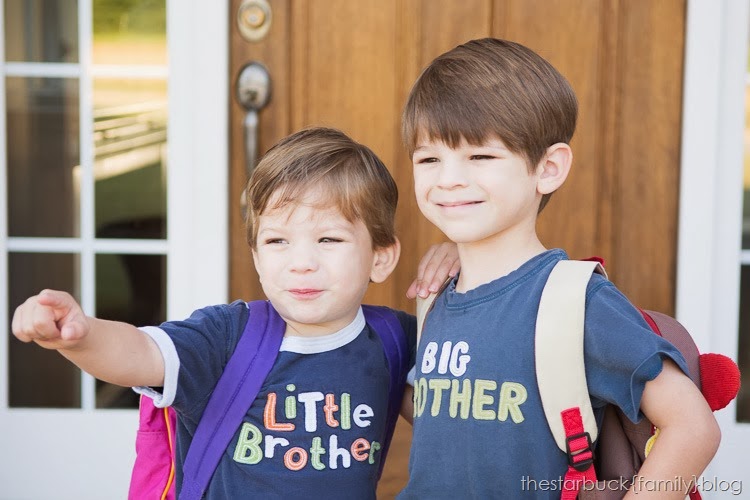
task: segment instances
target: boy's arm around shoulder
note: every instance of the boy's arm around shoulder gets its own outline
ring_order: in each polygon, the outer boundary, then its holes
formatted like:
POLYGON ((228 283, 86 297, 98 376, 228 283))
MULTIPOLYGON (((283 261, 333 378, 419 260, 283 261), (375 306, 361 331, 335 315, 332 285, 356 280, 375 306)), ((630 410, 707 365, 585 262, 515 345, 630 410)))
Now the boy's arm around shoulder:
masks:
POLYGON ((701 474, 717 451, 720 440, 720 430, 711 410, 697 386, 670 360, 664 360, 662 370, 656 378, 646 384, 641 401, 641 411, 659 430, 659 434, 633 485, 626 498, 668 498, 683 499, 686 495, 685 486, 701 474), (679 491, 674 491, 675 478, 681 481, 679 491))
POLYGON ((86 316, 79 305, 71 295, 63 291, 45 290, 38 295, 31 297, 16 309, 12 322, 12 333, 23 342, 34 342, 47 349, 57 350, 81 369, 99 379, 123 386, 161 386, 164 378, 164 363, 160 350, 150 337, 132 325, 121 322, 103 320, 86 316))

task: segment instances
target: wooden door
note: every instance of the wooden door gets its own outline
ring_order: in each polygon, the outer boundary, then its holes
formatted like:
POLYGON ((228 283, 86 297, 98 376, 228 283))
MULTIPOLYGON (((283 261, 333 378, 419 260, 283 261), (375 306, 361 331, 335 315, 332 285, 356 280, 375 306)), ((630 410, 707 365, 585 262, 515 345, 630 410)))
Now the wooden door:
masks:
MULTIPOLYGON (((439 54, 469 39, 490 36, 511 39, 531 47, 553 63, 572 83, 580 103, 579 124, 572 145, 576 159, 570 179, 540 216, 541 241, 548 247, 564 247, 572 257, 604 256, 612 279, 638 305, 671 313, 674 308, 674 292, 685 0, 379 0, 269 0, 274 18, 266 38, 250 43, 240 36, 235 19, 241 0, 232 0, 231 80, 248 60, 267 65, 273 80, 273 100, 260 114, 259 151, 264 151, 280 138, 307 125, 327 125, 341 129, 370 147, 386 162, 401 189, 396 228, 403 248, 398 271, 384 284, 372 286, 365 300, 413 312, 415 306, 403 295, 416 272, 418 259, 430 244, 445 238, 421 216, 412 193, 411 163, 400 145, 399 118, 406 95, 422 68, 439 54)), ((244 112, 235 100, 231 101, 231 183, 230 204, 231 240, 230 299, 262 297, 247 248, 239 212, 239 195, 245 181, 242 123, 244 112)), ((400 424, 378 494, 383 498, 393 497, 406 481, 410 428, 400 424)))

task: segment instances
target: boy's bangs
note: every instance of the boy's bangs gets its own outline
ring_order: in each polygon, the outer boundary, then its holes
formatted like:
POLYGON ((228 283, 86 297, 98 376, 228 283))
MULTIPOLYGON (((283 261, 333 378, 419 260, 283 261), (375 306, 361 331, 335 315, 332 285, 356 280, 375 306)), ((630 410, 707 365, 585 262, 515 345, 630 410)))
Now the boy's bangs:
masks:
POLYGON ((288 182, 276 190, 278 194, 274 196, 273 202, 261 210, 261 214, 267 210, 282 209, 291 203, 308 205, 318 210, 337 209, 350 223, 360 218, 357 201, 361 190, 352 189, 352 183, 345 179, 339 178, 344 176, 336 175, 333 171, 327 175, 305 180, 297 179, 288 182), (307 200, 309 193, 316 190, 319 194, 316 200, 307 200))
POLYGON ((516 145, 507 131, 507 127, 491 114, 489 106, 483 106, 469 98, 459 97, 455 99, 448 98, 440 99, 425 99, 423 103, 415 103, 406 110, 404 118, 404 127, 403 132, 405 145, 410 155, 415 151, 419 142, 425 140, 442 142, 452 148, 456 148, 464 141, 472 145, 479 145, 494 137, 500 138, 510 150, 516 149, 516 145))

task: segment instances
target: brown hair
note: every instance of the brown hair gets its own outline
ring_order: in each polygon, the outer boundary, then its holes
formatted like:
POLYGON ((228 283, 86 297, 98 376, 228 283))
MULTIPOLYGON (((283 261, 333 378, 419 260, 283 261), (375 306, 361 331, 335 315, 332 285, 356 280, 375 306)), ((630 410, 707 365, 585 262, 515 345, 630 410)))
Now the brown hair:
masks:
MULTIPOLYGON (((575 95, 569 83, 549 62, 523 45, 499 39, 487 38, 467 42, 437 57, 422 73, 412 88, 403 113, 402 138, 411 157, 420 139, 438 140, 455 149, 463 140, 477 146, 494 136, 500 138, 511 152, 524 156, 532 173, 543 157, 548 147, 556 143, 569 143, 575 130, 578 106, 575 95)), ((549 198, 547 194, 542 200, 539 210, 543 208, 549 198)))
POLYGON ((253 172, 247 186, 246 237, 251 248, 257 248, 257 218, 269 208, 279 208, 303 198, 305 193, 312 188, 321 188, 325 207, 335 206, 349 222, 360 220, 365 224, 372 239, 373 248, 384 248, 396 243, 394 223, 398 196, 397 186, 383 162, 367 147, 354 141, 341 131, 329 128, 316 127, 297 132, 281 140, 264 155, 253 172), (273 206, 269 207, 270 199, 278 193, 273 206))

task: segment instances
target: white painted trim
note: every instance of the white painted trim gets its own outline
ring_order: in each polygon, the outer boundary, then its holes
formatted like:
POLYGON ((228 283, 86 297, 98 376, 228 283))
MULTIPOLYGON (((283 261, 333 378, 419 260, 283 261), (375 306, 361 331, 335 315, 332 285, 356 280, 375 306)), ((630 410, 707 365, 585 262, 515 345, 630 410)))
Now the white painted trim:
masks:
MULTIPOLYGON (((92 61, 93 33, 93 11, 92 0, 78 0, 79 62, 81 70, 81 78, 79 82, 80 164, 80 204, 79 211, 81 247, 80 262, 81 269, 80 278, 80 301, 84 311, 96 311, 95 261, 94 246, 95 232, 94 223, 95 217, 94 195, 95 188, 94 167, 93 110, 93 84, 90 74, 92 61)), ((93 376, 81 371, 81 406, 83 410, 94 410, 96 405, 95 396, 96 385, 93 376)))
MULTIPOLYGON (((4 72, 7 77, 42 77, 65 78, 76 78, 80 77, 81 71, 80 65, 76 63, 45 63, 23 62, 9 62, 5 64, 4 72)), ((79 32, 79 40, 81 36, 79 32)), ((83 56, 83 51, 80 55, 83 56)))
POLYGON ((750 265, 750 250, 743 250, 741 253, 741 264, 744 265, 750 265))
POLYGON ((734 312, 725 316, 734 318, 736 331, 740 252, 742 187, 742 144, 743 110, 736 103, 744 101, 744 81, 747 46, 747 11, 750 0, 691 0, 688 4, 683 109, 676 309, 678 318, 691 332, 702 350, 716 350, 716 319, 721 308, 728 307, 734 312), (746 43, 736 43, 740 38, 746 43))
MULTIPOLYGON (((0 78, 0 153, 0 204, 0 326, 0 332, 7 332, 9 336, 11 333, 6 325, 11 324, 8 315, 9 302, 8 289, 7 248, 8 232, 7 221, 8 217, 7 178, 7 156, 6 121, 7 114, 6 109, 6 97, 5 78, 0 78)), ((9 381, 8 368, 0 370, 0 415, 7 408, 9 395, 8 386, 9 381)), ((8 357, 8 341, 4 338, 0 343, 0 363, 6 368, 8 357)), ((3 28, 0 38, 0 67, 5 68, 5 37, 3 28)), ((5 27, 4 16, 5 10, 4 1, 0 0, 0 27, 5 27)))
POLYGON ((183 318, 195 309, 213 303, 226 302, 228 287, 228 223, 227 204, 228 182, 228 3, 205 0, 180 1, 167 0, 169 63, 168 193, 168 237, 170 248, 167 271, 169 287, 167 314, 170 319, 183 318))
MULTIPOLYGON (((690 0, 688 4, 685 63, 676 305, 677 317, 693 334, 701 351, 719 352, 737 359, 738 338, 740 265, 744 256, 741 247, 744 107, 737 104, 744 102, 750 14, 750 0, 690 0)), ((704 474, 704 478, 750 483, 745 442, 750 441, 750 425, 735 422, 736 403, 715 414, 724 434, 718 453, 704 474)), ((704 498, 713 498, 709 492, 704 498)))
POLYGON ((720 36, 721 25, 720 10, 711 0, 693 0, 688 3, 686 28, 683 100, 683 122, 681 156, 679 225, 678 234, 676 309, 677 318, 688 328, 702 350, 709 346, 710 314, 703 305, 711 303, 711 264, 713 257, 713 246, 705 243, 712 241, 712 225, 714 221, 714 193, 715 181, 712 169, 705 167, 716 163, 719 79, 721 55, 720 36))
MULTIPOLYGON (((80 63, 9 62, 5 64, 4 74, 9 77, 40 77, 63 78, 78 78, 86 74, 94 78, 150 79, 167 79, 169 71, 167 66, 157 65, 132 65, 92 64, 90 55, 92 46, 91 36, 86 37, 90 40, 82 40, 85 36, 84 32, 79 32, 79 43, 84 42, 87 46, 86 50, 80 50, 80 63)), ((79 3, 79 15, 81 10, 79 3)))
MULTIPOLYGON (((13 237, 7 239, 7 247, 9 251, 36 253, 58 253, 81 252, 85 246, 78 238, 37 238, 13 237)), ((99 239, 91 242, 90 247, 94 253, 121 254, 166 254, 169 246, 165 240, 141 240, 119 239, 99 239)))

